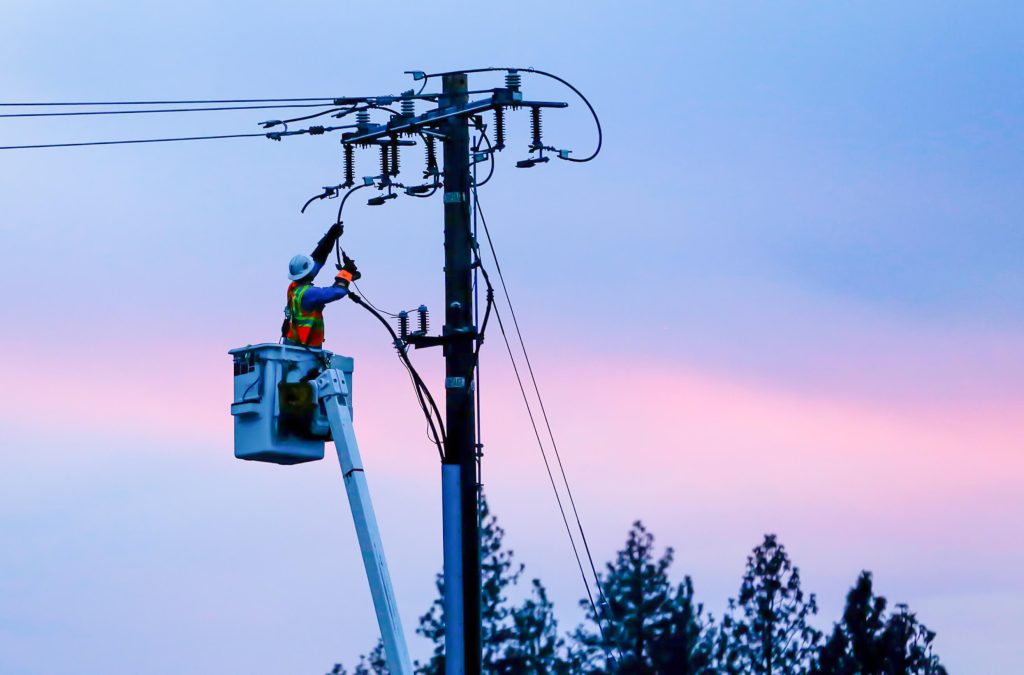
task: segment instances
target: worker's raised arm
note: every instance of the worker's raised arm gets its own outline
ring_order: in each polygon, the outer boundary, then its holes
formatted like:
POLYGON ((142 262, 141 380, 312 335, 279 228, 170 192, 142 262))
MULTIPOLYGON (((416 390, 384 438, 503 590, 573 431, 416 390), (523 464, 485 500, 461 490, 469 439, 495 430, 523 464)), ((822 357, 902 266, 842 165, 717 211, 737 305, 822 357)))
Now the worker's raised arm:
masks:
POLYGON ((343 227, 341 223, 335 223, 319 241, 310 256, 318 266, 318 271, 326 262, 332 248, 343 233, 343 227))

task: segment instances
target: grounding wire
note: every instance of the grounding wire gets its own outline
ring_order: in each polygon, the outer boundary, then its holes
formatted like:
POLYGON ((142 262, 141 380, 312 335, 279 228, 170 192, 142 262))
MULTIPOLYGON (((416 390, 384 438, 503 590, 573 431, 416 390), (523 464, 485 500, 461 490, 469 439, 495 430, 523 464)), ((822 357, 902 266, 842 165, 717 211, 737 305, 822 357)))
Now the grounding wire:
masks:
MULTIPOLYGON (((542 414, 576 521, 601 602, 607 607, 607 602, 578 512, 544 404, 518 323, 484 214, 479 204, 477 192, 473 189, 474 209, 478 212, 503 291, 526 363, 533 387, 539 402, 542 414)), ((495 306, 495 314, 499 324, 527 409, 558 504, 577 559, 587 592, 589 601, 595 615, 595 620, 602 635, 606 640, 601 614, 598 610, 593 598, 560 497, 550 467, 528 398, 519 373, 499 312, 495 306)))
POLYGON ((556 80, 572 90, 582 100, 589 110, 594 120, 598 134, 597 145, 592 154, 584 158, 578 158, 566 157, 567 161, 581 163, 591 161, 600 153, 603 143, 603 133, 600 121, 595 109, 583 93, 568 81, 552 73, 532 68, 506 67, 484 67, 480 68, 425 74, 425 79, 453 74, 506 71, 517 71, 536 74, 556 80))
POLYGON ((124 140, 45 144, 6 146, 0 146, 0 150, 36 149, 112 145, 156 143, 224 139, 261 137, 266 138, 267 133, 249 133, 241 134, 203 136, 124 140))

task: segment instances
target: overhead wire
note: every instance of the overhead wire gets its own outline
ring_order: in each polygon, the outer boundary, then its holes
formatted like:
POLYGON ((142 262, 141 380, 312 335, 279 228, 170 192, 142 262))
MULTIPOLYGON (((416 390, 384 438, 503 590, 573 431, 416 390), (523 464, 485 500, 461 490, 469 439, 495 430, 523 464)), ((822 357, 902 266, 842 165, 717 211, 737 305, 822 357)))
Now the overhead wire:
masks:
POLYGON ((188 108, 163 108, 136 110, 112 110, 90 111, 11 113, 0 113, 0 118, 30 118, 111 115, 148 114, 196 112, 278 109, 311 108, 316 107, 327 107, 332 104, 316 103, 318 104, 259 105, 255 106, 235 106, 188 108))
POLYGON ((603 133, 600 121, 595 109, 583 93, 568 81, 552 73, 528 67, 484 67, 480 68, 431 73, 424 76, 426 80, 432 78, 451 74, 508 71, 517 71, 536 74, 556 80, 572 90, 586 105, 594 120, 598 136, 596 148, 590 155, 584 158, 575 158, 569 157, 563 158, 568 161, 580 163, 592 161, 600 152, 603 145, 603 133))
MULTIPOLYGON (((535 393, 538 399, 550 441, 552 445, 589 564, 602 605, 607 607, 607 602, 573 496, 542 397, 510 297, 483 210, 479 203, 477 190, 473 186, 474 218, 479 215, 495 266, 527 366, 535 393)), ((604 613, 600 611, 594 599, 572 531, 539 430, 500 312, 495 304, 494 311, 527 411, 549 479, 581 576, 594 617, 603 641, 607 644, 603 621, 604 613)), ((486 275, 486 271, 481 264, 480 269, 486 275)))
POLYGON ((260 137, 267 138, 267 133, 248 133, 246 134, 237 134, 202 136, 123 140, 64 143, 40 144, 5 146, 0 146, 0 150, 13 150, 93 146, 135 144, 192 141, 260 137))
POLYGON ((349 110, 349 108, 333 107, 326 110, 308 115, 284 120, 278 120, 272 121, 276 124, 286 124, 311 119, 332 113, 336 113, 340 111, 349 110))
POLYGON ((100 101, 78 102, 0 102, 0 107, 35 107, 58 106, 141 105, 181 105, 245 103, 307 102, 318 101, 334 102, 335 97, 312 97, 308 98, 266 98, 244 99, 218 99, 196 100, 160 100, 138 101, 100 101))

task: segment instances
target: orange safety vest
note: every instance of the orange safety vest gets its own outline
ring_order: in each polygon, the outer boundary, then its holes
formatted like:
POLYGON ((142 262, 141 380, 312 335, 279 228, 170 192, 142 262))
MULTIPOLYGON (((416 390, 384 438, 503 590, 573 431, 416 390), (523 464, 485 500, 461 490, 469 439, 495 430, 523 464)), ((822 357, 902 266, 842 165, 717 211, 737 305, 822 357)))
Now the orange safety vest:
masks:
POLYGON ((324 341, 324 322, 322 310, 306 311, 302 309, 302 299, 311 284, 295 281, 290 284, 287 291, 289 325, 286 337, 289 341, 311 347, 320 348, 324 341))

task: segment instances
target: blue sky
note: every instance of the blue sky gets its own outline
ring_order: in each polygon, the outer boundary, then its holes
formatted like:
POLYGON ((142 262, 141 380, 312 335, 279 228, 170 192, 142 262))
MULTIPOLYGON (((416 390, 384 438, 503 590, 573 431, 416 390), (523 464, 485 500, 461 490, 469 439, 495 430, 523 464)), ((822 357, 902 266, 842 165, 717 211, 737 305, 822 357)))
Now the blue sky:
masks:
MULTIPOLYGON (((402 71, 510 64, 559 72, 587 93, 602 116, 606 147, 596 163, 514 170, 527 142, 525 116, 514 117, 496 178, 481 194, 549 400, 599 557, 608 560, 638 516, 679 553, 673 575, 694 574, 699 594, 716 614, 736 590, 745 553, 765 530, 777 531, 823 603, 822 626, 837 617, 846 590, 862 567, 873 569, 883 595, 909 603, 939 634, 939 651, 956 672, 998 672, 1019 661, 1024 589, 1019 582, 1024 379, 1023 9, 1013 3, 575 2, 494 6, 451 2, 387 8, 341 3, 75 3, 8 1, 0 34, 0 101, 322 96, 397 93, 411 85, 402 71), (604 374, 618 382, 606 425, 592 424, 604 374), (638 470, 617 481, 626 454, 638 470)), ((321 186, 339 182, 340 152, 333 138, 298 138, 0 153, 0 230, 9 313, 0 421, 6 469, 0 482, 0 670, 14 673, 319 672, 370 647, 375 631, 336 467, 325 462, 288 472, 231 459, 226 349, 275 337, 283 299, 283 267, 291 254, 308 249, 333 218, 333 201, 297 211, 321 186)), ((402 375, 376 326, 345 305, 327 316, 334 347, 356 356, 360 431, 407 628, 429 604, 440 559, 436 466, 402 375)), ((491 499, 523 561, 550 586, 566 628, 577 622, 578 588, 498 341, 490 341, 484 375, 491 499)), ((365 272, 365 293, 387 308, 441 303, 440 203, 399 200, 381 209, 352 208, 345 241, 365 272)), ((253 131, 279 110, 170 116, 0 121, 0 145, 253 131)), ((528 95, 573 104, 546 119, 547 139, 584 154, 595 140, 584 110, 566 91, 535 77, 526 81, 528 95)), ((438 380, 437 359, 422 355, 423 368, 438 380)))

